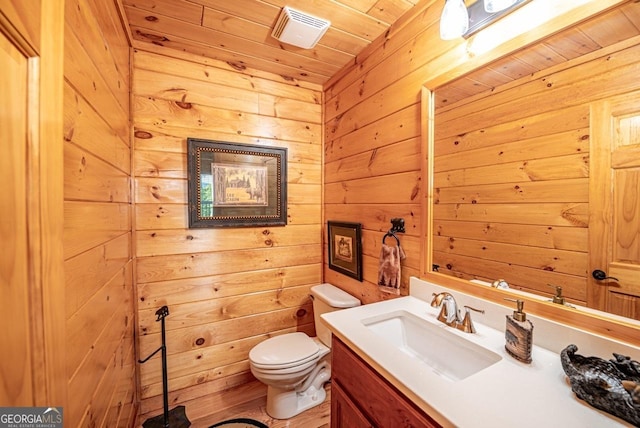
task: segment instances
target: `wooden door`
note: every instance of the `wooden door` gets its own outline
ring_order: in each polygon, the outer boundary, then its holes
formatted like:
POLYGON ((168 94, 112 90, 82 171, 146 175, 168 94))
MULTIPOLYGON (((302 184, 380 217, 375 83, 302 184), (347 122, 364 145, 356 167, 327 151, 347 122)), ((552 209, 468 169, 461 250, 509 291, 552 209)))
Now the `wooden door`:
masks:
POLYGON ((599 102, 592 106, 592 130, 590 180, 590 235, 589 306, 631 318, 640 319, 640 93, 636 92, 613 99, 599 102), (607 279, 598 280, 591 274, 597 269, 606 273, 607 279))
POLYGON ((0 331, 0 406, 47 406, 64 407, 66 402, 64 282, 62 244, 63 230, 62 113, 64 0, 31 1, 1 0, 0 6, 0 93, 3 97, 0 106, 0 182, 3 186, 0 195, 0 303, 2 307, 2 327, 0 331))
POLYGON ((2 355, 0 369, 0 403, 5 406, 28 405, 31 401, 32 391, 30 335, 31 326, 29 318, 28 267, 27 203, 25 196, 27 192, 26 174, 27 142, 28 59, 4 34, 0 33, 0 92, 5 100, 0 104, 0 139, 2 150, 0 158, 0 183, 13 184, 4 187, 0 202, 0 239, 2 250, 0 254, 0 302, 4 302, 3 307, 4 328, 0 329, 0 348, 2 355))

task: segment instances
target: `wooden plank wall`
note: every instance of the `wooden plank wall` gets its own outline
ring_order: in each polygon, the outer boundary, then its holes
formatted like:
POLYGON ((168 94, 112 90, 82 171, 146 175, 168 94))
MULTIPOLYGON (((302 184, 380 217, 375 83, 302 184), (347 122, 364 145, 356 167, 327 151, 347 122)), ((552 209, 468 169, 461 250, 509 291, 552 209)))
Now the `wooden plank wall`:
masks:
POLYGON ((65 426, 130 427, 137 411, 135 374, 133 256, 131 231, 132 199, 130 188, 131 161, 130 94, 130 56, 129 43, 120 21, 116 3, 97 0, 68 0, 65 5, 64 128, 64 209, 65 221, 64 248, 66 285, 68 405, 64 410, 65 426))
MULTIPOLYGON (((422 68, 427 68, 428 61, 445 49, 434 42, 435 49, 429 51, 430 39, 438 37, 438 28, 434 24, 439 18, 441 6, 426 2, 418 5, 396 25, 395 29, 376 41, 359 55, 357 66, 344 71, 325 87, 325 129, 324 206, 325 219, 362 223, 363 253, 363 283, 323 266, 325 281, 335 284, 367 303, 385 299, 394 296, 380 291, 377 285, 380 250, 384 235, 391 227, 390 218, 404 217, 406 233, 398 235, 406 255, 402 265, 400 294, 408 294, 409 276, 419 276, 420 262, 421 206, 421 164, 420 91, 427 75, 422 68)), ((327 237, 323 237, 326 262, 327 237)))
POLYGON ((476 277, 488 281, 495 279, 495 272, 504 272, 513 287, 551 296, 554 291, 548 284, 561 285, 565 296, 575 303, 587 305, 589 198, 589 151, 591 128, 590 102, 637 90, 640 86, 635 72, 640 64, 640 45, 624 48, 614 47, 587 62, 577 59, 547 72, 525 77, 516 82, 436 112, 434 163, 434 263, 439 264, 442 272, 468 279, 476 277))
MULTIPOLYGON (((140 355, 146 356, 160 345, 160 324, 153 315, 160 306, 168 305, 170 314, 166 319, 170 402, 186 404, 189 419, 198 419, 229 404, 222 400, 225 389, 249 383, 254 379, 249 370, 248 353, 252 347, 269 336, 294 331, 314 332, 309 288, 322 280, 321 230, 322 92, 318 85, 307 85, 272 74, 237 70, 227 64, 162 48, 146 47, 135 49, 133 87, 135 219, 137 274, 138 331, 140 355), (201 229, 188 229, 186 137, 288 148, 288 224, 283 227, 264 227, 201 229)), ((141 421, 162 409, 162 375, 159 357, 141 366, 141 421)), ((254 382, 258 387, 242 392, 263 397, 267 389, 254 382)))

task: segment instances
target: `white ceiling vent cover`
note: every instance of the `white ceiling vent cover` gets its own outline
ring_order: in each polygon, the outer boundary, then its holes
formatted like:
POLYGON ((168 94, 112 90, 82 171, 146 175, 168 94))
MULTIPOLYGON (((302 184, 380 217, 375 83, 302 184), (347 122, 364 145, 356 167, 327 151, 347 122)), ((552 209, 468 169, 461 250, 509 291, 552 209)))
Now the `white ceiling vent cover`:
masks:
POLYGON ((324 20, 290 8, 286 5, 279 16, 272 33, 273 37, 285 43, 307 49, 314 47, 330 26, 330 21, 324 20))

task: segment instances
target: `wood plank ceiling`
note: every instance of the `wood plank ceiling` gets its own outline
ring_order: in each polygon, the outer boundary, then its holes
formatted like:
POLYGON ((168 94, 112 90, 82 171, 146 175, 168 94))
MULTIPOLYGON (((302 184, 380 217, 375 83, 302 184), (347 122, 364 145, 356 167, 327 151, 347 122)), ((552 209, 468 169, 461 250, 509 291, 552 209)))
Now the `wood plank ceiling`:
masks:
MULTIPOLYGON (((424 8, 424 0, 122 0, 135 45, 151 43, 223 61, 239 69, 246 68, 271 72, 302 82, 323 84, 346 65, 355 63, 356 56, 406 13, 415 8, 424 8), (283 6, 289 6, 303 12, 331 21, 332 25, 317 45, 308 50, 282 43, 271 36, 272 28, 283 6)), ((631 0, 621 6, 543 41, 532 45, 462 78, 438 92, 437 108, 457 100, 494 87, 629 38, 640 35, 640 1, 631 0)))
POLYGON ((347 64, 354 63, 356 55, 382 34, 407 11, 414 7, 419 0, 122 0, 135 43, 152 43, 226 62, 236 68, 242 69, 246 68, 267 71, 302 81, 323 84, 347 64), (304 49, 283 43, 271 36, 272 29, 284 5, 302 12, 331 21, 331 26, 313 49, 304 49))

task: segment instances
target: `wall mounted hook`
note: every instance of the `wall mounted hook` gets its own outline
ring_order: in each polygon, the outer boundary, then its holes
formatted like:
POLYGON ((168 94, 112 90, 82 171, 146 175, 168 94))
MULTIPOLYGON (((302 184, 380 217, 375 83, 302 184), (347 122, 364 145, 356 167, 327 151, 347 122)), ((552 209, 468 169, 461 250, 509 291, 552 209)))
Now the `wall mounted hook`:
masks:
POLYGON ((391 219, 392 227, 390 230, 391 233, 405 233, 405 222, 403 218, 393 218, 391 219))

